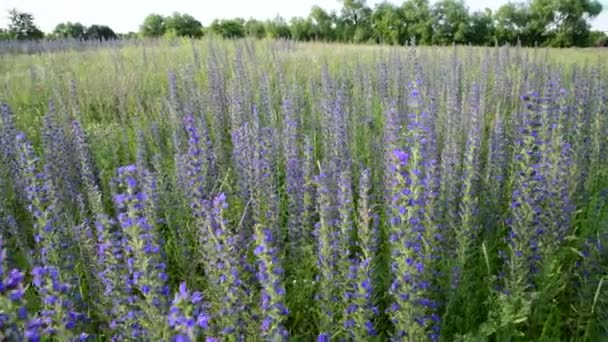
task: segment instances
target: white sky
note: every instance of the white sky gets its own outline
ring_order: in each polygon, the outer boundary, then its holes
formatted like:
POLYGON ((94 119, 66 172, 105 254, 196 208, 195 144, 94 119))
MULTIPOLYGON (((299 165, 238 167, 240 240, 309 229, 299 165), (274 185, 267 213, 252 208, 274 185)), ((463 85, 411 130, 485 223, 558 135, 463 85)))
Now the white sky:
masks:
MULTIPOLYGON (((274 18, 278 13, 286 19, 296 16, 307 16, 312 6, 317 5, 328 10, 340 9, 339 0, 189 0, 48 0, 0 0, 0 27, 7 27, 7 13, 9 9, 14 8, 34 14, 35 19, 40 28, 46 32, 52 31, 56 24, 66 21, 79 22, 85 25, 102 24, 110 26, 115 32, 137 31, 144 18, 150 13, 156 13, 168 15, 175 11, 191 14, 206 26, 215 18, 232 18, 237 17, 263 19, 274 18)), ((487 7, 495 9, 508 0, 464 0, 472 11, 487 7)), ((593 28, 608 31, 608 0, 602 0, 605 11, 593 21, 593 28)), ((368 5, 375 5, 380 0, 368 0, 368 5)), ((404 0, 388 0, 399 5, 404 0)))

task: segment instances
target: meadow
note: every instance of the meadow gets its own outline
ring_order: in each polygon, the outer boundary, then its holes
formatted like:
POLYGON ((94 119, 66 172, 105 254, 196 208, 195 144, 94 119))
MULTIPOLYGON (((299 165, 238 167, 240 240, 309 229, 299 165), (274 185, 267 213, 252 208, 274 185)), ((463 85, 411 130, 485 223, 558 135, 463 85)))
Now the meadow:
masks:
POLYGON ((209 40, 162 40, 82 46, 38 47, 35 54, 0 53, 0 279, 0 340, 15 341, 546 341, 608 341, 608 49, 531 49, 515 47, 401 47, 303 43, 275 40, 209 40))

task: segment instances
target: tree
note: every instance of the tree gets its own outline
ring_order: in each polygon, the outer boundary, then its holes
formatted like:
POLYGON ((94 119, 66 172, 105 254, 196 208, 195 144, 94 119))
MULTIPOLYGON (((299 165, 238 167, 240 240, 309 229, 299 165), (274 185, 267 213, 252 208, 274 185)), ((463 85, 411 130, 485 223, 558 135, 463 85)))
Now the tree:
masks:
POLYGON ((225 38, 240 38, 245 37, 246 32, 243 23, 243 19, 235 19, 221 20, 215 19, 212 23, 210 27, 211 31, 215 34, 219 35, 225 38))
POLYGON ((553 10, 554 4, 556 0, 532 0, 527 6, 526 11, 525 24, 523 32, 520 38, 521 44, 526 46, 537 45, 541 46, 546 44, 552 39, 555 34, 551 27, 554 25, 555 16, 553 10))
POLYGON ((86 29, 86 39, 93 40, 113 40, 118 38, 114 31, 109 27, 105 25, 93 25, 86 29))
POLYGON ((145 18, 143 23, 140 27, 140 34, 144 37, 159 37, 164 35, 166 31, 165 19, 162 15, 156 14, 150 14, 145 18))
MULTIPOLYGON (((588 20, 593 18, 600 14, 602 10, 602 6, 597 0, 552 0, 550 4, 549 8, 543 8, 547 16, 551 17, 555 26, 555 34, 550 44, 554 46, 562 47, 579 46, 588 46, 590 43, 590 36, 591 32, 588 20)), ((533 0, 532 5, 533 11, 536 3, 550 0, 533 0)))
POLYGON ((4 29, 0 28, 0 41, 4 40, 8 40, 10 39, 8 31, 7 31, 4 29))
POLYGON ((529 10, 524 4, 507 3, 499 8, 494 17, 495 21, 496 33, 495 33, 498 43, 502 45, 507 43, 514 45, 523 38, 527 39, 529 38, 523 36, 526 34, 526 26, 530 17, 529 10))
POLYGON ((434 34, 433 41, 438 44, 445 45, 453 43, 462 44, 467 43, 468 30, 469 26, 469 16, 467 8, 462 0, 443 0, 436 3, 432 11, 433 17, 433 28, 434 34))
POLYGON ((273 20, 268 20, 266 23, 266 30, 268 37, 276 39, 279 38, 288 39, 291 37, 291 33, 290 28, 287 22, 280 16, 276 16, 273 20))
POLYGON ((370 21, 372 10, 367 5, 365 0, 340 0, 343 4, 341 15, 338 25, 338 29, 341 40, 346 41, 362 42, 370 39, 372 35, 370 21))
POLYGON ((44 37, 44 33, 35 25, 34 18, 32 14, 24 12, 21 12, 16 9, 9 10, 9 22, 8 33, 9 37, 13 39, 24 40, 32 40, 41 39, 44 37))
POLYGON ((291 38, 297 40, 304 41, 308 41, 314 39, 314 28, 311 20, 307 18, 297 17, 293 17, 290 22, 290 26, 291 38))
POLYGON ((476 45, 490 45, 494 43, 495 39, 495 31, 493 15, 491 9, 486 9, 483 11, 477 11, 473 13, 470 17, 470 26, 468 31, 467 42, 476 45))
POLYGON ((590 34, 590 41, 593 46, 600 47, 608 47, 608 35, 601 31, 592 31, 590 34))
POLYGON ((549 45, 558 47, 581 46, 588 46, 594 44, 588 21, 598 15, 602 9, 601 4, 594 0, 533 0, 528 4, 517 4, 509 3, 502 6, 495 15, 496 29, 496 36, 499 43, 508 42, 514 44, 517 40, 523 45, 549 45))
POLYGON ((123 33, 118 33, 118 38, 121 39, 134 39, 138 38, 139 34, 137 32, 129 31, 131 32, 123 33))
POLYGON ((61 23, 56 26, 51 35, 56 38, 63 38, 82 39, 86 38, 85 32, 86 34, 86 27, 79 23, 65 22, 67 23, 61 23))
POLYGON ((335 29, 336 27, 336 17, 335 13, 327 13, 325 10, 318 6, 313 6, 310 13, 309 18, 311 21, 314 34, 316 40, 327 41, 332 41, 336 39, 335 29))
POLYGON ((266 37, 266 30, 264 22, 252 18, 248 20, 247 20, 245 24, 244 25, 245 31, 247 36, 256 37, 254 38, 262 39, 266 37))
POLYGON ((402 17, 402 13, 398 7, 386 1, 384 1, 376 6, 371 16, 371 26, 373 38, 377 43, 398 44, 405 44, 408 38, 404 18, 402 17))
POLYGON ((433 19, 428 0, 410 0, 404 2, 400 8, 405 25, 406 39, 408 41, 415 39, 417 44, 431 44, 433 37, 433 19))
POLYGON ((166 18, 165 19, 166 34, 172 36, 183 37, 198 38, 202 37, 204 33, 202 24, 192 16, 188 14, 181 14, 176 11, 173 15, 166 18))

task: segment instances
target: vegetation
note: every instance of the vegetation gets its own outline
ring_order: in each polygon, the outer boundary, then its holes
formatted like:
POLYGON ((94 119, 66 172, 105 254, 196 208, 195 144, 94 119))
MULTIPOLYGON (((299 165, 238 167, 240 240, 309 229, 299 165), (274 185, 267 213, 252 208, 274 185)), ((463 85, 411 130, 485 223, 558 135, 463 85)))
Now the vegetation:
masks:
MULTIPOLYGON (((364 0, 343 0, 340 13, 328 12, 317 6, 313 7, 307 17, 298 17, 287 20, 279 16, 264 22, 253 19, 215 19, 206 30, 192 15, 176 13, 167 17, 157 14, 151 14, 144 19, 139 31, 140 37, 180 37, 201 38, 206 32, 226 38, 241 38, 247 36, 258 38, 287 38, 303 41, 317 40, 331 42, 376 43, 402 45, 414 40, 419 45, 436 45, 467 44, 487 46, 508 44, 512 45, 564 47, 581 46, 604 46, 607 39, 606 33, 590 30, 589 20, 602 13, 602 5, 596 0, 530 0, 526 2, 507 2, 495 12, 488 9, 471 13, 462 0, 441 0, 432 4, 427 0, 406 0, 399 6, 385 0, 371 9, 364 0)), ((11 14, 11 28, 8 35, 0 31, 0 38, 29 39, 38 39, 42 37, 41 32, 36 29, 31 15, 13 10, 11 14)), ((87 39, 88 35, 82 32, 82 25, 69 23, 60 24, 48 38, 64 38, 87 39)), ((92 34, 93 38, 114 39, 116 34, 106 34, 92 34)))
POLYGON ((87 28, 80 23, 64 22, 66 23, 61 23, 57 25, 51 34, 51 36, 58 38, 63 38, 86 39, 86 34, 87 28))
MULTIPOLYGON (((209 40, 151 40, 123 45, 116 42, 95 42, 96 50, 0 55, 0 251, 0 340, 259 341, 404 341, 602 341, 608 339, 608 98, 608 51, 585 49, 531 49, 508 47, 389 47, 247 39, 209 40)), ((360 30, 362 10, 348 14, 360 30)), ((442 32, 458 33, 460 29, 445 25, 442 32)))
POLYGON ((20 40, 31 40, 40 39, 44 37, 44 33, 38 29, 34 22, 34 18, 31 14, 17 11, 18 10, 14 9, 9 12, 9 17, 10 23, 8 29, 5 34, 11 39, 20 40))

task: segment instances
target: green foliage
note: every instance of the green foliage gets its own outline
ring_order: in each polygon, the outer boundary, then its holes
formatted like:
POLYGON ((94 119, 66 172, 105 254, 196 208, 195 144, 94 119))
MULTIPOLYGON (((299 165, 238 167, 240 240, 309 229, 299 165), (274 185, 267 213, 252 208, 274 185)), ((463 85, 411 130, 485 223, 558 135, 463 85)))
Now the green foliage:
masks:
POLYGON ((94 40, 111 40, 119 38, 114 31, 109 27, 105 25, 92 25, 86 29, 86 34, 87 39, 94 40))
POLYGON ((251 18, 245 22, 244 26, 247 36, 254 37, 258 39, 261 39, 266 37, 266 28, 264 22, 251 18))
POLYGON ((314 31, 314 27, 312 21, 308 18, 296 17, 291 19, 290 24, 290 34, 291 38, 296 40, 303 41, 307 41, 315 39, 314 31))
POLYGON ((156 14, 150 14, 145 18, 143 23, 140 27, 140 34, 144 37, 159 37, 164 35, 166 31, 165 19, 162 15, 156 14))
POLYGON ((453 43, 462 44, 467 43, 469 24, 470 20, 467 7, 464 4, 463 0, 443 0, 438 2, 437 2, 432 10, 433 20, 433 32, 434 30, 433 42, 441 45, 445 45, 453 43))
POLYGON ((119 33, 117 34, 119 39, 135 39, 139 36, 137 32, 134 32, 130 31, 132 32, 123 33, 119 33))
POLYGON ((588 46, 593 44, 588 20, 597 16, 602 10, 602 6, 598 1, 580 0, 533 0, 528 4, 518 3, 520 4, 509 3, 502 6, 495 14, 497 39, 499 43, 507 43, 515 44, 518 40, 524 45, 545 45, 557 47, 588 46))
POLYGON ((402 4, 400 9, 405 23, 407 32, 406 41, 411 41, 413 38, 419 44, 427 45, 432 43, 433 35, 433 19, 428 0, 408 0, 402 4))
POLYGON ((318 6, 313 6, 313 7, 309 16, 312 22, 315 38, 322 41, 332 41, 336 39, 335 25, 336 25, 336 13, 327 13, 325 10, 318 6))
POLYGON ((509 43, 513 45, 523 36, 526 24, 527 24, 529 12, 527 8, 522 4, 507 3, 499 8, 495 15, 496 29, 496 37, 499 44, 504 44, 509 43))
POLYGON ((592 44, 598 47, 608 47, 608 35, 602 32, 596 31, 595 31, 591 33, 591 39, 590 39, 592 44))
MULTIPOLYGON (((318 6, 313 6, 307 17, 295 17, 287 20, 279 16, 271 20, 261 21, 252 18, 246 21, 242 19, 214 20, 210 28, 210 32, 225 38, 241 38, 246 36, 258 38, 284 38, 302 41, 332 41, 362 43, 373 42, 380 44, 401 45, 414 41, 419 45, 430 45, 469 44, 483 46, 503 44, 531 46, 571 47, 605 46, 605 39, 600 32, 591 32, 589 21, 599 15, 604 7, 596 0, 531 0, 527 2, 507 2, 495 12, 487 9, 470 13, 463 0, 441 0, 431 5, 429 0, 405 0, 399 5, 392 1, 385 0, 370 8, 365 0, 338 0, 343 5, 339 12, 329 12, 318 6)), ((153 13, 147 16, 140 26, 139 33, 141 37, 181 37, 200 38, 205 34, 202 24, 191 15, 176 13, 168 17, 153 13)), ((15 10, 10 11, 10 25, 8 30, 0 31, 0 39, 39 39, 45 36, 35 25, 33 15, 15 10)), ((106 30, 104 25, 87 29, 79 23, 59 23, 50 37, 85 39, 116 39, 117 35, 106 30)))
POLYGON ((406 23, 404 20, 402 13, 398 7, 388 2, 382 2, 375 7, 371 17, 371 26, 373 34, 373 40, 379 43, 392 44, 403 44, 407 41, 408 35, 406 23))
POLYGON ((372 15, 372 9, 368 7, 365 0, 342 0, 343 5, 342 10, 342 15, 338 23, 338 35, 341 41, 363 42, 369 40, 372 36, 371 24, 370 20, 372 15))
MULTIPOLYGON (((544 8, 547 13, 546 16, 553 19, 553 23, 556 27, 555 32, 555 36, 550 43, 553 46, 567 47, 576 45, 585 46, 589 44, 590 27, 586 19, 597 17, 602 10, 602 6, 597 0, 555 0, 549 3, 551 5, 544 8)), ((533 3, 543 0, 535 0, 533 3)))
POLYGON ((64 22, 66 23, 61 23, 56 26, 51 35, 55 38, 63 38, 82 39, 86 38, 85 32, 86 34, 86 27, 80 23, 64 22))
POLYGON ((476 45, 488 45, 492 43, 495 39, 495 29, 492 11, 488 9, 484 11, 478 11, 473 13, 470 18, 470 25, 469 29, 467 33, 467 42, 476 45))
POLYGON ((273 20, 268 20, 266 23, 266 27, 267 37, 276 39, 279 38, 287 39, 291 37, 291 31, 289 26, 285 19, 280 16, 276 16, 273 20))
POLYGON ((16 9, 9 10, 9 21, 8 34, 11 39, 22 40, 32 40, 41 39, 44 37, 44 33, 36 26, 33 15, 25 12, 21 12, 16 9))
POLYGON ((182 37, 198 38, 202 37, 204 33, 202 24, 192 16, 188 14, 181 14, 176 12, 171 16, 164 18, 165 30, 166 34, 171 36, 182 37))
POLYGON ((211 31, 215 34, 225 38, 241 38, 245 36, 246 32, 243 19, 233 19, 221 20, 215 19, 212 23, 210 27, 211 31))

